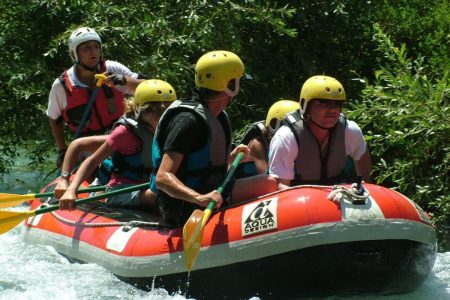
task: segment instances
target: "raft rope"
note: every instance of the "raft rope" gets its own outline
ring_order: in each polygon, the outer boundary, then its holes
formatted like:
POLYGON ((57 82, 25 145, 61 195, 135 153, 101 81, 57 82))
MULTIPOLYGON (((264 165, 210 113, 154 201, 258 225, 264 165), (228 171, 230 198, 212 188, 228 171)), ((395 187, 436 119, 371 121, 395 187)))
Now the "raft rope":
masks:
POLYGON ((160 222, 155 222, 137 221, 137 220, 125 222, 109 222, 97 223, 79 222, 73 221, 65 218, 61 216, 55 212, 51 212, 52 215, 58 220, 64 223, 75 226, 90 227, 107 227, 122 226, 132 229, 130 228, 137 227, 165 227, 164 224, 158 223, 160 222))
POLYGON ((369 198, 369 193, 365 188, 359 187, 357 183, 353 183, 350 188, 346 188, 340 185, 335 185, 332 187, 332 191, 328 194, 327 198, 335 202, 339 202, 342 200, 350 200, 354 204, 365 204, 369 198))
MULTIPOLYGON (((349 189, 341 185, 328 186, 322 185, 302 185, 291 187, 287 189, 310 188, 325 190, 332 189, 326 198, 338 203, 342 200, 350 200, 354 204, 365 204, 369 198, 369 192, 354 182, 349 189)), ((157 222, 135 221, 121 222, 114 222, 94 223, 78 222, 67 219, 59 215, 55 212, 50 212, 55 218, 64 223, 75 226, 92 227, 105 227, 122 226, 130 229, 134 227, 168 227, 170 226, 157 222)), ((266 197, 271 194, 275 194, 281 191, 277 191, 263 196, 266 197)))
POLYGON ((358 189, 358 183, 353 183, 350 189, 348 189, 341 185, 336 185, 332 186, 328 185, 302 185, 292 186, 287 188, 283 190, 278 190, 261 196, 230 205, 225 208, 220 208, 219 211, 238 206, 263 198, 269 197, 273 195, 279 194, 281 192, 289 190, 301 189, 305 188, 322 190, 329 191, 331 190, 327 197, 329 199, 336 202, 340 202, 341 199, 346 199, 350 200, 354 204, 365 204, 369 198, 369 192, 364 189, 358 189), (347 198, 343 198, 345 194, 347 198), (359 194, 363 191, 363 194, 359 194))

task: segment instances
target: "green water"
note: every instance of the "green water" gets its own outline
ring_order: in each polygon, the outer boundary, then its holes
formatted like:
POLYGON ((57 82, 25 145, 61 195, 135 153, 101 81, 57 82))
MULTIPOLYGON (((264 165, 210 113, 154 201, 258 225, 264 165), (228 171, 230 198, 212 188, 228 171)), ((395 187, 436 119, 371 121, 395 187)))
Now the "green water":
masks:
POLYGON ((0 193, 24 194, 29 193, 38 193, 40 189, 57 176, 56 171, 51 174, 55 167, 51 162, 39 169, 29 166, 29 161, 24 158, 20 158, 16 160, 12 169, 8 174, 0 174, 0 193))

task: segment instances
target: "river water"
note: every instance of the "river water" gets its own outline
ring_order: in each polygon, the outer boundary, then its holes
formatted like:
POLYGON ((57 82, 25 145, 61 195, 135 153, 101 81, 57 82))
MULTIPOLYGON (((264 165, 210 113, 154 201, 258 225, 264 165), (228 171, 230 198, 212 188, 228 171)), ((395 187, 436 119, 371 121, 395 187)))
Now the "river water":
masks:
MULTIPOLYGON (((108 271, 94 264, 83 264, 71 263, 49 246, 26 244, 22 238, 23 226, 20 225, 0 236, 0 300, 9 300, 24 299, 41 300, 64 299, 70 300, 87 299, 124 299, 171 300, 188 299, 184 296, 176 293, 172 294, 165 290, 156 288, 149 291, 143 291, 121 281, 108 271)), ((450 252, 438 253, 433 271, 424 283, 415 292, 408 294, 387 296, 341 297, 337 295, 326 299, 349 299, 420 300, 424 299, 443 300, 450 300, 450 252)), ((15 193, 19 194, 39 192, 39 187, 43 186, 46 172, 40 171, 30 171, 23 165, 17 165, 9 175, 3 175, 0 184, 0 193, 15 193)), ((15 210, 27 210, 26 206, 22 205, 15 208, 15 210)), ((252 300, 260 299, 255 295, 252 300)), ((221 299, 219 294, 216 299, 221 299)))

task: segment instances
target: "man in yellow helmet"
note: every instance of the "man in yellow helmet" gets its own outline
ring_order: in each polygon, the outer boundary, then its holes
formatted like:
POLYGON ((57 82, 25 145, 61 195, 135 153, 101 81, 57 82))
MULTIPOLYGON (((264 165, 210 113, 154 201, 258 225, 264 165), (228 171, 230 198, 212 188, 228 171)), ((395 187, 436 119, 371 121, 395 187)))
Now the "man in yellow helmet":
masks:
POLYGON ((166 222, 174 226, 182 226, 196 208, 205 207, 213 200, 218 208, 229 195, 234 203, 276 190, 276 181, 267 175, 257 176, 247 179, 232 181, 226 187, 222 197, 217 191, 218 187, 222 184, 229 164, 238 151, 248 152, 248 147, 244 146, 238 148, 230 154, 231 146, 231 126, 225 110, 240 91, 240 80, 244 72, 244 66, 240 58, 232 52, 219 50, 206 53, 198 61, 195 68, 195 88, 191 99, 174 102, 163 115, 156 130, 152 153, 154 164, 158 170, 152 174, 151 183, 151 189, 158 194, 158 200, 160 211, 166 222))
POLYGON ((357 175, 361 175, 364 181, 370 181, 371 161, 369 152, 361 130, 355 122, 348 120, 341 114, 342 106, 346 99, 345 91, 341 83, 334 78, 327 76, 313 76, 303 84, 300 95, 300 110, 287 115, 285 119, 286 124, 279 129, 272 140, 269 152, 269 173, 276 178, 279 189, 300 184, 333 184, 343 182, 345 178, 345 172, 348 158, 353 158, 357 175))
POLYGON ((240 178, 252 176, 259 174, 265 174, 268 170, 268 155, 270 142, 273 136, 280 127, 285 116, 287 114, 299 109, 299 103, 291 100, 280 100, 271 105, 264 122, 264 120, 253 123, 245 133, 240 143, 248 146, 250 150, 250 161, 245 162, 240 164, 236 170, 236 177, 240 178))

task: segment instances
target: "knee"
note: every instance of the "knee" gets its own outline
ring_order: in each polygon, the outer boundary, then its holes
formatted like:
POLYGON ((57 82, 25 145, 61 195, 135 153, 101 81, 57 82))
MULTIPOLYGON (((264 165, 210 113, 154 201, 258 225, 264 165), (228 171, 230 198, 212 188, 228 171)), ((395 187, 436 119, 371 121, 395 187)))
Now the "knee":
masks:
POLYGON ((149 189, 146 190, 141 193, 140 201, 141 199, 141 205, 145 207, 153 207, 156 205, 156 201, 157 195, 149 189))

